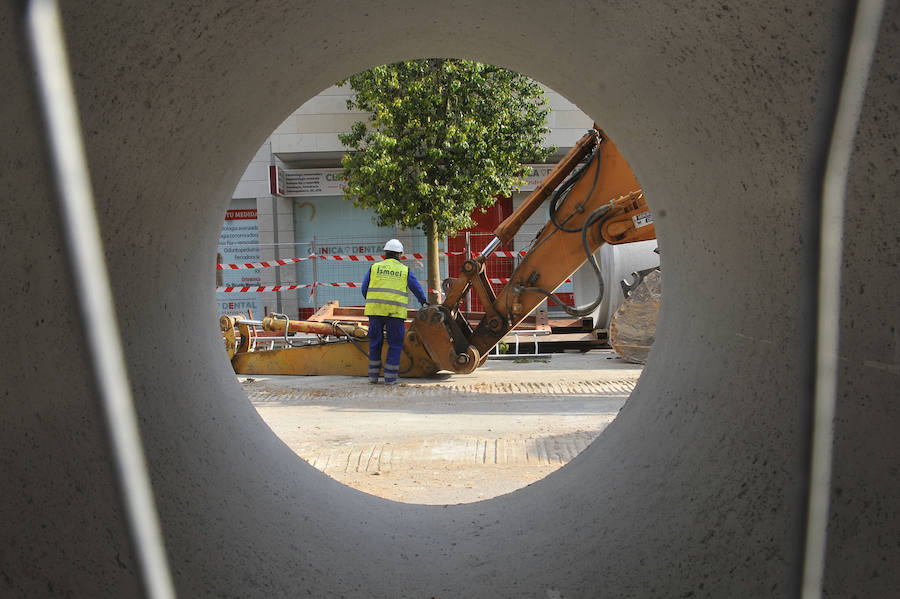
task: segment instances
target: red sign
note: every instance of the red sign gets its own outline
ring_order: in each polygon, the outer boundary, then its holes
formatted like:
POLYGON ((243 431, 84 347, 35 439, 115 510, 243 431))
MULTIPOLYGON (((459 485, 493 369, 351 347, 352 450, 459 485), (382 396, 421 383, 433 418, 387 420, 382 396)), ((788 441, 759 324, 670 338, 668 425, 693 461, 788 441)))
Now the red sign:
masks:
POLYGON ((233 209, 228 211, 227 209, 225 219, 226 221, 233 220, 257 220, 257 209, 233 209))
POLYGON ((285 196, 286 192, 286 180, 284 171, 276 165, 270 165, 269 170, 270 193, 273 195, 285 196))

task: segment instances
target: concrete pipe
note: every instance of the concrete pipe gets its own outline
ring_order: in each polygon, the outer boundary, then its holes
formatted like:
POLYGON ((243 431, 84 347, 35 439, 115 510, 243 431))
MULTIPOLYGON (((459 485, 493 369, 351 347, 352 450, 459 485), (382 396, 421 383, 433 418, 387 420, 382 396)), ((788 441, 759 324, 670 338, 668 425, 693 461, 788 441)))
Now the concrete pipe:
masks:
MULTIPOLYGON (((788 594, 797 565, 793 551, 802 376, 809 354, 803 327, 804 208, 835 35, 846 17, 819 2, 760 3, 556 2, 525 0, 420 2, 304 1, 132 3, 129 7, 88 0, 64 4, 63 14, 87 151, 131 383, 175 586, 183 597, 762 597, 788 594), (391 503, 342 486, 297 458, 261 421, 234 380, 219 337, 212 290, 216 242, 229 193, 265 137, 294 109, 339 78, 374 65, 424 56, 460 56, 503 65, 530 75, 565 95, 606 129, 633 165, 656 217, 666 288, 656 346, 636 391, 613 424, 578 458, 543 481, 506 496, 462 506, 436 507, 391 503)), ((136 557, 127 535, 75 303, 31 81, 19 2, 0 7, 4 141, 0 162, 4 342, 0 452, 3 498, 0 592, 3 596, 133 596, 141 593, 136 557)), ((890 3, 884 16, 850 171, 842 279, 840 373, 825 588, 829 597, 888 597, 900 587, 897 446, 900 370, 897 173, 899 4, 890 3)))

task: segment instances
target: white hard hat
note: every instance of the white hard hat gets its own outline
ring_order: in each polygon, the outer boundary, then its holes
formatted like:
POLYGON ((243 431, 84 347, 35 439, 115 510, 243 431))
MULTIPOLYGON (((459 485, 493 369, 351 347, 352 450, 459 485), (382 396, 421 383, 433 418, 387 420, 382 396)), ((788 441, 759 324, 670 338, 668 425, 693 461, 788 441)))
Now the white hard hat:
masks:
POLYGON ((395 239, 391 239, 385 244, 384 249, 386 251, 391 251, 401 253, 403 252, 403 248, 402 244, 399 240, 395 239))

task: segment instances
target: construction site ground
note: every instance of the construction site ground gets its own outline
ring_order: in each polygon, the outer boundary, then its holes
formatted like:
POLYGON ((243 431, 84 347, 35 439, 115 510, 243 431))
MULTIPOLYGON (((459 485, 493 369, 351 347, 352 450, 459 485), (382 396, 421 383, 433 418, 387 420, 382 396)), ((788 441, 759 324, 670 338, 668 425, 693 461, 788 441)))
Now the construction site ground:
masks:
POLYGON ((401 379, 397 386, 371 385, 366 378, 341 376, 237 376, 247 395, 269 427, 301 458, 340 482, 370 494, 396 501, 425 504, 453 504, 477 501, 508 493, 535 482, 565 464, 581 451, 614 419, 639 378, 642 366, 626 363, 611 350, 593 350, 583 353, 561 353, 535 357, 491 360, 469 375, 444 375, 431 379, 401 379))

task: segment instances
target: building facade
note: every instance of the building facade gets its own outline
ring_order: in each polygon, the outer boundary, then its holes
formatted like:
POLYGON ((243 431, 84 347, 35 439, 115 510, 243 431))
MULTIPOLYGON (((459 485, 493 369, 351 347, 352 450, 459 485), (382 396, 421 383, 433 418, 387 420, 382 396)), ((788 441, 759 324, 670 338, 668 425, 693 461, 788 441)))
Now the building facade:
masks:
MULTIPOLYGON (((411 270, 425 283, 425 264, 414 256, 425 253, 425 238, 422 232, 379 227, 372 212, 355 207, 342 196, 340 159, 346 151, 337 134, 349 131, 354 121, 365 120, 368 115, 347 109, 350 87, 332 86, 302 105, 275 130, 251 161, 235 189, 225 220, 219 247, 216 295, 219 313, 252 313, 258 317, 274 311, 303 319, 327 301, 336 299, 342 305, 362 305, 363 299, 357 285, 363 278, 369 257, 380 255, 385 240, 393 237, 402 240, 411 270), (259 268, 235 268, 227 266, 255 265, 285 259, 289 264, 259 268)), ((492 228, 520 204, 526 196, 593 123, 589 117, 555 91, 545 88, 550 109, 545 145, 558 148, 545 165, 531 165, 534 171, 527 185, 483 215, 476 215, 477 226, 442 241, 441 278, 452 275, 468 251, 478 251, 490 241, 492 228)), ((509 250, 523 251, 546 220, 546 211, 538 211, 522 229, 509 250)), ((513 269, 515 257, 489 263, 488 276, 498 282, 513 269)))

